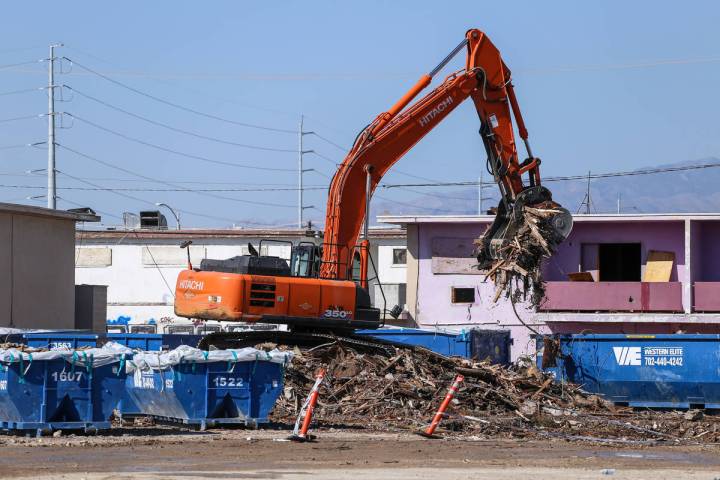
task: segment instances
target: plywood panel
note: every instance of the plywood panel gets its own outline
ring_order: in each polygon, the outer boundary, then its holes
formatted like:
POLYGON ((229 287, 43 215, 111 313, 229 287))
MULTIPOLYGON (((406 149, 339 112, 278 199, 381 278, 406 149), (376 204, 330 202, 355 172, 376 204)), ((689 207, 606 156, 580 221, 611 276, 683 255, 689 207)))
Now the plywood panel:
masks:
POLYGON ((432 261, 432 274, 455 274, 476 275, 485 274, 486 272, 481 271, 477 268, 478 263, 477 259, 472 257, 468 258, 454 258, 433 256, 432 261))
POLYGON ((475 247, 473 238, 449 237, 436 237, 432 239, 432 259, 431 266, 433 274, 461 274, 478 275, 482 273, 477 267, 477 259, 472 255, 475 247))
POLYGON ((593 282, 594 278, 590 272, 586 272, 578 272, 568 273, 568 280, 575 282, 593 282))
POLYGON ((75 263, 76 267, 107 267, 112 265, 112 249, 107 247, 84 247, 82 248, 76 248, 75 259, 75 263))
POLYGON ((651 250, 649 251, 643 278, 643 282, 669 282, 671 277, 675 256, 674 252, 657 251, 651 250))

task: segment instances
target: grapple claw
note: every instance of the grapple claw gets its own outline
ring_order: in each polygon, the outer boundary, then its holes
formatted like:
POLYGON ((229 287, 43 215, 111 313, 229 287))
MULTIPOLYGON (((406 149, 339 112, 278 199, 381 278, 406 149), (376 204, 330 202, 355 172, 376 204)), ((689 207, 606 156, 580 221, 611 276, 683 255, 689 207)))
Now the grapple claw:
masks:
POLYGON ((547 188, 541 186, 529 187, 518 195, 513 205, 507 210, 504 202, 500 202, 496 218, 480 239, 477 255, 480 270, 491 268, 496 261, 506 260, 518 234, 522 233, 526 227, 531 230, 533 241, 537 243, 548 256, 553 253, 556 247, 570 235, 573 223, 572 216, 569 211, 552 201, 552 195, 547 188))

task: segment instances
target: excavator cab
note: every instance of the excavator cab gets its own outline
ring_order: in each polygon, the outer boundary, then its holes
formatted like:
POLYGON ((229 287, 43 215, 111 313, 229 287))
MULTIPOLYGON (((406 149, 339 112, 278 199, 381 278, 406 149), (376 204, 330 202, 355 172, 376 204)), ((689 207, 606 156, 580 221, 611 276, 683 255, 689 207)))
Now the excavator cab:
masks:
POLYGON ((291 261, 290 259, 291 269, 291 275, 296 277, 317 278, 319 274, 322 251, 321 247, 311 242, 301 242, 292 248, 291 261))

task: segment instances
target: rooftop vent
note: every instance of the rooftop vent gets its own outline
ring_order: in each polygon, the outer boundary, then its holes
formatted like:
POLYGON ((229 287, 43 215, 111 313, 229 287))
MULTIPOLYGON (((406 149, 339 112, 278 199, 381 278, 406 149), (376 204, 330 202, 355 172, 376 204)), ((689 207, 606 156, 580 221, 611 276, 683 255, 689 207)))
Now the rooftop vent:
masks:
POLYGON ((140 229, 167 229, 167 222, 165 216, 156 210, 157 211, 140 211, 140 229))
POLYGON ((128 212, 123 212, 123 225, 125 229, 131 230, 140 228, 140 216, 134 213, 128 212))

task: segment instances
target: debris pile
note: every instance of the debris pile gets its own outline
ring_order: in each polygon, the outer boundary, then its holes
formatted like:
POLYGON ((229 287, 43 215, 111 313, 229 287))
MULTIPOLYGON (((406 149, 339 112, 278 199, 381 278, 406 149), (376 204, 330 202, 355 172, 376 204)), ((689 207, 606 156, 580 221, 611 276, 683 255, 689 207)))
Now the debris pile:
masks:
MULTIPOLYGON (((495 302, 504 294, 514 303, 529 299, 532 306, 537 307, 541 304, 544 298, 544 284, 541 267, 543 259, 550 257, 564 238, 553 224, 553 220, 559 212, 557 204, 553 202, 547 202, 533 207, 523 207, 523 219, 513 236, 503 248, 503 259, 494 261, 488 271, 485 278, 489 278, 496 284, 495 302)), ((482 245, 485 240, 481 237, 477 242, 482 245)))
POLYGON ((302 351, 296 350, 294 359, 285 376, 285 392, 276 405, 273 415, 274 421, 293 422, 300 408, 302 401, 314 381, 316 371, 321 365, 327 369, 326 381, 321 388, 317 418, 326 423, 363 426, 375 429, 398 428, 417 428, 428 422, 456 374, 461 372, 465 379, 451 408, 453 419, 443 425, 462 430, 472 430, 487 423, 476 416, 491 417, 510 414, 513 419, 528 421, 536 415, 562 413, 569 409, 582 409, 588 412, 613 412, 613 406, 598 397, 584 394, 578 387, 553 383, 552 378, 539 370, 529 361, 510 367, 441 356, 421 348, 404 348, 388 347, 395 352, 386 356, 372 353, 361 353, 352 345, 339 342, 302 351))
POLYGON ((321 388, 314 419, 322 427, 359 428, 377 431, 417 431, 429 423, 457 373, 466 376, 439 429, 445 435, 492 437, 552 438, 606 443, 711 442, 720 440, 720 418, 682 412, 634 412, 626 407, 617 407, 601 398, 584 392, 576 385, 554 383, 552 377, 536 368, 529 360, 510 367, 441 356, 420 348, 391 348, 387 355, 363 352, 340 341, 304 350, 295 348, 295 357, 285 374, 285 389, 270 417, 274 422, 293 424, 320 367, 326 368, 327 374, 321 388))

